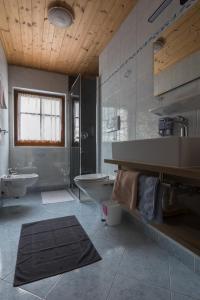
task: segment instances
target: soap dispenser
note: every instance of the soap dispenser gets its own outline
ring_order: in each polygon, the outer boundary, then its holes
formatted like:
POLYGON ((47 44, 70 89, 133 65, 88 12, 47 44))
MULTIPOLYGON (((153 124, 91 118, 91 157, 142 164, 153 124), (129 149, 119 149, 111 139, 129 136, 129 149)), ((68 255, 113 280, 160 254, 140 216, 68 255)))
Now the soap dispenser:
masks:
POLYGON ((163 117, 165 118, 160 118, 159 121, 159 135, 162 136, 169 136, 173 135, 173 130, 174 124, 173 119, 168 117, 163 117))

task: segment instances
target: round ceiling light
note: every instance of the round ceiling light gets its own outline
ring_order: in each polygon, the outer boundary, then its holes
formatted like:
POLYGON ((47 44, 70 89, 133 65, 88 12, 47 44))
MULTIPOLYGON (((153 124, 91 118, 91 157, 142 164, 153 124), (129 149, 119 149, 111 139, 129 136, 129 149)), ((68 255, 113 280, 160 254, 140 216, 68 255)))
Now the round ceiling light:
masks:
POLYGON ((64 7, 59 7, 56 6, 49 8, 48 13, 48 19, 51 24, 57 27, 64 28, 68 27, 73 23, 74 17, 72 12, 66 8, 64 7))
POLYGON ((165 45, 166 42, 164 38, 160 37, 160 38, 156 40, 153 44, 153 48, 155 54, 156 53, 162 49, 165 45))

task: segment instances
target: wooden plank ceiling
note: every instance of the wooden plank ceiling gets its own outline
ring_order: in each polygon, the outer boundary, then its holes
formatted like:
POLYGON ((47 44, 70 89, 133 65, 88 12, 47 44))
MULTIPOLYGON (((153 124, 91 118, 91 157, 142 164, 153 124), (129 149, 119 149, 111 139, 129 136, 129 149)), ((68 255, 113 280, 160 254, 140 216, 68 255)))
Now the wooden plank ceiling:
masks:
POLYGON ((86 74, 98 74, 98 58, 100 53, 110 40, 123 21, 136 4, 137 0, 70 0, 60 1, 66 3, 73 8, 75 16, 75 21, 71 26, 65 29, 57 28, 50 24, 47 18, 47 10, 53 1, 49 0, 0 0, 0 36, 8 61, 7 63, 69 74, 75 74, 79 73, 86 74))
POLYGON ((178 62, 184 58, 199 50, 200 50, 200 0, 190 9, 177 21, 164 32, 162 36, 165 40, 165 44, 163 48, 157 52, 154 56, 154 74, 158 74, 172 65, 178 62))

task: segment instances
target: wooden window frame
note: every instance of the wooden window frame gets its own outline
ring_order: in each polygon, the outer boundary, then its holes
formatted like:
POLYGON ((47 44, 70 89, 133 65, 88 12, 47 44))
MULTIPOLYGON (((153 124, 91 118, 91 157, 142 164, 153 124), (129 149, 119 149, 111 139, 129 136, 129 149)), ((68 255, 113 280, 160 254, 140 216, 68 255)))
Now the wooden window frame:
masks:
POLYGON ((64 147, 65 145, 65 96, 63 95, 47 93, 37 92, 33 91, 29 91, 21 89, 14 89, 14 145, 17 146, 36 146, 53 147, 51 146, 58 147, 64 147), (18 129, 19 131, 18 124, 18 97, 19 93, 23 93, 38 96, 43 96, 55 98, 58 98, 62 100, 62 104, 61 125, 61 140, 60 142, 46 141, 36 141, 32 140, 28 141, 22 141, 18 140, 18 129))
POLYGON ((80 145, 80 101, 74 98, 72 98, 72 103, 71 101, 72 105, 72 147, 79 147, 80 145), (79 120, 79 142, 75 142, 74 139, 75 137, 74 132, 75 128, 74 123, 74 118, 75 120, 74 114, 75 102, 78 102, 79 104, 79 118, 78 116, 79 120))

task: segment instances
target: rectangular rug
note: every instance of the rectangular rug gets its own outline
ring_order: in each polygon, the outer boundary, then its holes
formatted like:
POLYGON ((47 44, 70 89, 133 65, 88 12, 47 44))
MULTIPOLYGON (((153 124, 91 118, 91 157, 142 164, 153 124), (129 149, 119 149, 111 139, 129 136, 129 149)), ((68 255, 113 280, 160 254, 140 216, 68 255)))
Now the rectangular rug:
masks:
POLYGON ((53 191, 41 192, 42 199, 42 203, 45 204, 50 204, 57 203, 61 202, 74 201, 75 199, 71 193, 66 190, 56 190, 58 191, 53 191))
POLYGON ((58 218, 35 222, 22 225, 21 233, 19 242, 17 259, 13 286, 18 286, 52 276, 53 276, 85 266, 101 260, 100 256, 81 225, 75 216, 68 216, 66 217, 58 218))

